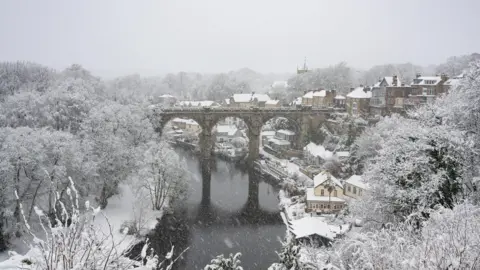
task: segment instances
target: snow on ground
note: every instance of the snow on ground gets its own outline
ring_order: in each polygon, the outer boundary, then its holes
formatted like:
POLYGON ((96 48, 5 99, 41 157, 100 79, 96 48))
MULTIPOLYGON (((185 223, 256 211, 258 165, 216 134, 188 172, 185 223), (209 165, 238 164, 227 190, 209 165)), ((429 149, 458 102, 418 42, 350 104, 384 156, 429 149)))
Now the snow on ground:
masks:
MULTIPOLYGON (((151 204, 146 196, 140 196, 141 198, 137 200, 135 195, 132 191, 132 188, 126 185, 120 185, 120 194, 114 196, 108 200, 108 204, 106 208, 96 215, 94 224, 99 231, 105 234, 109 234, 111 229, 114 241, 117 245, 117 250, 121 252, 126 250, 129 246, 140 240, 133 235, 126 235, 119 231, 125 221, 137 220, 140 224, 140 232, 143 236, 150 230, 155 228, 157 222, 157 218, 161 218, 163 212, 151 210, 151 204)), ((34 253, 34 250, 29 250, 24 256, 13 251, 0 253, 0 269, 30 269, 21 261, 26 258, 39 255, 34 253)))

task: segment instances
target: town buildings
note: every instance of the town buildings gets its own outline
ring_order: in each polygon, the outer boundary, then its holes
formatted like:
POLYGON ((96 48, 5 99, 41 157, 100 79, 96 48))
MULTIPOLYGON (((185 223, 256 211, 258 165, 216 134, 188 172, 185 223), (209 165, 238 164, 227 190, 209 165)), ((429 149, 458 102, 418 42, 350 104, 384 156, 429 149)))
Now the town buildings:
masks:
POLYGON ((252 93, 250 94, 234 94, 230 99, 228 103, 228 106, 233 107, 239 107, 248 108, 253 106, 264 107, 265 107, 265 103, 271 98, 266 94, 258 94, 252 93))
POLYGON ((333 106, 334 102, 334 98, 336 95, 336 91, 334 90, 313 90, 305 93, 302 97, 302 103, 300 103, 304 106, 310 106, 315 108, 318 107, 329 107, 333 106))
POLYGON ((422 76, 421 74, 417 74, 413 81, 411 85, 411 92, 409 96, 405 101, 405 105, 410 108, 432 102, 436 97, 442 95, 440 94, 446 93, 447 89, 444 87, 444 83, 448 80, 447 76, 443 74, 439 76, 422 76))
POLYGON ((236 127, 232 125, 217 125, 215 129, 215 134, 217 143, 218 142, 231 142, 233 138, 242 137, 242 132, 236 127))
POLYGON ((370 100, 372 96, 372 92, 370 88, 360 85, 359 87, 351 89, 351 93, 347 94, 346 101, 346 108, 347 112, 351 115, 360 116, 367 116, 369 112, 370 106, 370 100))
POLYGON ((344 188, 344 195, 357 199, 357 198, 361 197, 368 188, 368 185, 364 182, 362 180, 361 176, 357 175, 353 175, 345 181, 344 188))
POLYGON ((314 188, 307 188, 306 207, 306 212, 314 212, 318 214, 327 213, 332 213, 337 212, 344 208, 345 204, 345 200, 343 198, 344 191, 343 190, 343 186, 341 182, 327 171, 323 171, 314 177, 314 188))

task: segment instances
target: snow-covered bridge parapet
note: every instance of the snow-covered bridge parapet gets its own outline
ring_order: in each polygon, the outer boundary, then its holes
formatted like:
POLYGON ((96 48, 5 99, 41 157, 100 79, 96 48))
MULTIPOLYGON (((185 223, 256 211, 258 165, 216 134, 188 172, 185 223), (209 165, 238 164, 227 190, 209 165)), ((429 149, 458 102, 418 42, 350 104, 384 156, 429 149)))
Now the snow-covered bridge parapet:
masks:
POLYGON ((299 149, 303 147, 304 136, 313 120, 323 122, 327 119, 329 115, 338 111, 338 109, 327 107, 314 108, 308 107, 299 108, 291 107, 279 107, 275 108, 253 107, 248 108, 234 107, 174 107, 170 108, 153 108, 152 120, 156 128, 157 132, 161 134, 164 126, 171 120, 175 118, 185 118, 194 120, 201 126, 202 130, 200 137, 200 147, 202 151, 202 157, 205 159, 211 159, 211 151, 213 151, 212 128, 221 120, 228 117, 235 117, 243 120, 248 127, 249 147, 249 160, 256 160, 259 156, 259 146, 260 134, 262 126, 269 120, 276 117, 283 117, 292 121, 296 127, 297 137, 295 147, 299 149))

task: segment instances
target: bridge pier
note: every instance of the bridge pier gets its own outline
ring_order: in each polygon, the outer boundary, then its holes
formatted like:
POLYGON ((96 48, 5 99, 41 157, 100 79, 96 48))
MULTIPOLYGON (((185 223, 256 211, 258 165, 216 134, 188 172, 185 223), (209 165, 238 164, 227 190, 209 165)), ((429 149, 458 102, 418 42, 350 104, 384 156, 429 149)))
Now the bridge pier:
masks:
POLYGON ((263 123, 262 119, 258 117, 252 117, 251 121, 247 122, 248 129, 249 147, 248 160, 248 164, 252 169, 253 163, 253 162, 259 158, 260 136, 263 123))
POLYGON ((212 136, 211 129, 203 128, 201 133, 199 134, 200 152, 200 163, 202 175, 202 204, 209 204, 211 197, 211 172, 213 161, 213 148, 214 144, 212 136))

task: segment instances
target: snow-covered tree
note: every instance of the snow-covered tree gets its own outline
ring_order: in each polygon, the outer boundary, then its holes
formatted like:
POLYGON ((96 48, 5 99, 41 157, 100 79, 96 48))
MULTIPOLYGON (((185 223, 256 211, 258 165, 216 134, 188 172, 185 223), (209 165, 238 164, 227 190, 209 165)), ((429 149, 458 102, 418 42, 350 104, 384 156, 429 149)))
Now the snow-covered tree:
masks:
POLYGON ((182 166, 179 156, 171 149, 167 143, 162 142, 158 144, 151 144, 150 146, 145 152, 139 166, 141 167, 139 181, 141 182, 140 187, 146 191, 150 199, 152 209, 157 210, 162 210, 166 202, 173 203, 173 199, 180 199, 186 191, 186 172, 182 166))
POLYGON ((239 258, 241 255, 241 253, 236 253, 235 255, 231 254, 227 258, 222 254, 211 260, 211 262, 209 265, 205 266, 204 270, 242 270, 244 269, 240 266, 241 260, 240 262, 239 258))

